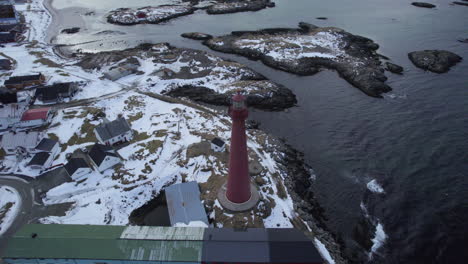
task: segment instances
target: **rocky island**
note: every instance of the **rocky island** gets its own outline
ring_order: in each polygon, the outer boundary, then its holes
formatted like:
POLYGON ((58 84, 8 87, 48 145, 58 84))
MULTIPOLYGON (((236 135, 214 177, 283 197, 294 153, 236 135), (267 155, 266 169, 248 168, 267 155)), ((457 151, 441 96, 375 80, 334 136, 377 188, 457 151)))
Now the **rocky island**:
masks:
POLYGON ((239 63, 228 61, 203 51, 174 47, 165 42, 157 44, 144 44, 132 49, 117 51, 103 52, 95 54, 89 54, 82 56, 78 65, 87 70, 97 70, 105 75, 120 67, 135 68, 140 77, 138 86, 140 90, 177 97, 187 97, 195 101, 218 105, 230 105, 229 99, 233 93, 240 90, 246 94, 248 104, 255 108, 271 110, 283 110, 296 104, 296 97, 290 90, 283 86, 267 80, 264 76, 239 63))
POLYGON ((167 5, 151 6, 143 7, 135 9, 129 8, 121 8, 113 10, 107 15, 107 21, 114 24, 127 25, 143 24, 147 23, 152 24, 157 24, 175 18, 192 14, 197 10, 202 9, 206 9, 206 13, 211 15, 233 13, 249 11, 258 11, 270 7, 274 7, 275 4, 269 0, 238 0, 232 1, 218 0, 207 3, 204 3, 209 1, 184 1, 183 3, 167 5))
POLYGON ((322 69, 334 69, 347 81, 361 90, 369 96, 380 97, 382 93, 392 90, 385 82, 387 78, 384 74, 384 68, 376 51, 380 46, 367 38, 349 33, 341 29, 332 27, 319 27, 306 23, 300 23, 298 29, 282 28, 265 29, 256 31, 237 31, 227 35, 213 38, 202 42, 207 46, 216 51, 237 54, 256 60, 260 60, 265 64, 274 68, 299 75, 314 75, 322 69))
POLYGON ((276 5, 269 0, 238 0, 234 1, 220 1, 220 3, 215 4, 207 8, 207 14, 223 14, 240 12, 251 11, 257 11, 269 7, 273 7, 276 5))
POLYGON ((111 11, 107 17, 108 22, 111 23, 125 25, 132 25, 142 23, 151 23, 155 24, 163 22, 174 18, 191 14, 197 9, 189 5, 161 5, 154 7, 144 7, 136 9, 125 8, 121 8, 111 11))
POLYGON ((453 66, 462 60, 462 58, 456 54, 448 51, 440 50, 424 50, 422 51, 417 51, 409 53, 408 56, 412 63, 419 68, 437 73, 444 73, 448 71, 453 66))

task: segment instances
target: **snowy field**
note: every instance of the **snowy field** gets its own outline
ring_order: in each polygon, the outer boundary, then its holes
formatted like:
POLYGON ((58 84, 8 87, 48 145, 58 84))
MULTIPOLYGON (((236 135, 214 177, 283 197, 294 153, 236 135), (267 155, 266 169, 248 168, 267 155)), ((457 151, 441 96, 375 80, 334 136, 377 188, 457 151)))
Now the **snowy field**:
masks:
POLYGON ((12 188, 8 186, 0 186, 0 237, 6 231, 13 222, 15 218, 18 213, 21 206, 21 199, 16 189, 12 188))

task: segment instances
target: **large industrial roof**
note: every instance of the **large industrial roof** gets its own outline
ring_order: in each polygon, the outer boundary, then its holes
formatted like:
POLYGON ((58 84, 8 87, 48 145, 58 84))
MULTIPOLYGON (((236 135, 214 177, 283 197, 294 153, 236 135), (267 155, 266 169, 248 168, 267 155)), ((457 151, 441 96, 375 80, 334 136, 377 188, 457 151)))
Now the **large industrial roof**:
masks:
POLYGON ((226 228, 221 229, 194 227, 102 226, 80 225, 48 225, 32 224, 25 226, 9 240, 7 247, 2 257, 8 261, 8 259, 77 259, 141 261, 142 264, 147 261, 174 262, 195 262, 276 263, 323 263, 321 256, 315 248, 312 241, 301 232, 294 229, 243 229, 239 230, 226 228))
MULTIPOLYGON (((121 260, 139 260, 148 261, 152 260, 167 261, 200 261, 203 241, 186 241, 183 235, 186 230, 189 234, 190 239, 193 239, 193 230, 190 228, 152 227, 162 234, 166 233, 169 234, 177 233, 180 240, 154 240, 151 238, 139 238, 131 239, 121 238, 127 228, 122 226, 100 226, 78 225, 46 225, 34 224, 27 225, 22 229, 9 241, 8 246, 3 256, 5 258, 38 258, 61 259, 98 259, 121 260)), ((153 228, 148 227, 145 232, 153 228)), ((164 238, 164 235, 157 238, 164 238)))

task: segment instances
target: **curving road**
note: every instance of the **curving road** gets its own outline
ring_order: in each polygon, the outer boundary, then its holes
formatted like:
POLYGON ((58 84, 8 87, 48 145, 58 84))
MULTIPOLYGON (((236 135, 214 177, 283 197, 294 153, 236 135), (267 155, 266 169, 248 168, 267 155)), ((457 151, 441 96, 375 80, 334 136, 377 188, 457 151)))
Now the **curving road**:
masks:
POLYGON ((33 207, 37 204, 35 192, 31 183, 19 177, 13 176, 0 176, 0 186, 8 186, 16 189, 22 200, 21 201, 19 212, 15 220, 12 224, 0 238, 0 256, 2 251, 2 250, 6 244, 7 239, 23 225, 29 222, 33 211, 33 207))

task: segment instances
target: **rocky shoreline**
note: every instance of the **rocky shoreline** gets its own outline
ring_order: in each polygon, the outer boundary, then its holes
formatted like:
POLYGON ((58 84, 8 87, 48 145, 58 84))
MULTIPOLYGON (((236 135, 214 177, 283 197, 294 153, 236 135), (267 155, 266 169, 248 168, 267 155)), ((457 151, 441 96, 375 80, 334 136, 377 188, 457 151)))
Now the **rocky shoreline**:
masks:
POLYGON ((216 105, 229 105, 233 93, 240 91, 246 95, 249 106, 260 109, 274 111, 279 111, 292 107, 297 103, 296 96, 287 88, 269 80, 264 76, 241 64, 223 59, 203 51, 174 47, 167 43, 143 44, 135 48, 119 51, 102 52, 95 54, 88 54, 80 55, 78 66, 88 70, 100 70, 104 73, 120 67, 124 67, 129 64, 136 68, 142 68, 144 63, 144 71, 136 71, 143 81, 138 85, 141 90, 158 93, 174 97, 185 97, 195 101, 216 105))
MULTIPOLYGON (((313 173, 312 168, 305 163, 303 153, 299 152, 289 145, 278 139, 273 138, 270 148, 266 150, 271 153, 273 158, 279 165, 281 170, 285 172, 284 183, 294 203, 294 207, 296 212, 302 220, 306 223, 308 227, 302 227, 304 232, 309 232, 315 237, 319 239, 322 243, 326 245, 327 249, 333 257, 335 263, 340 264, 349 263, 343 256, 343 251, 344 247, 327 227, 325 221, 324 210, 316 200, 314 192, 311 187, 313 184, 313 173)), ((301 228, 300 225, 295 228, 301 228)))
POLYGON ((236 31, 231 34, 212 38, 204 41, 203 44, 216 51, 227 53, 237 54, 255 60, 260 60, 265 64, 270 67, 299 75, 312 75, 323 69, 332 69, 337 71, 341 77, 370 96, 379 97, 384 93, 392 90, 385 82, 387 78, 384 73, 384 68, 376 51, 380 46, 367 38, 355 35, 338 28, 330 27, 318 27, 314 25, 300 22, 298 29, 284 28, 275 28, 252 31, 236 31))

